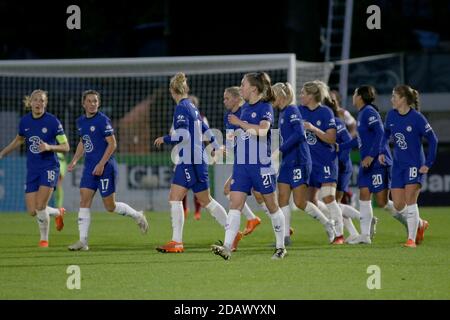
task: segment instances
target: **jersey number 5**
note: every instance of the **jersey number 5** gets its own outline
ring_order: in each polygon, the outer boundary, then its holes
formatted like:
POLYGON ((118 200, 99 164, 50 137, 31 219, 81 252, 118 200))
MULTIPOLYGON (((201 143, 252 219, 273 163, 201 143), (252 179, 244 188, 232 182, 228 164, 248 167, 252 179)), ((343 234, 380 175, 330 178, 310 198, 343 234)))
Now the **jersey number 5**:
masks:
POLYGON ((186 178, 188 181, 191 180, 191 177, 189 173, 187 168, 184 170, 186 178))

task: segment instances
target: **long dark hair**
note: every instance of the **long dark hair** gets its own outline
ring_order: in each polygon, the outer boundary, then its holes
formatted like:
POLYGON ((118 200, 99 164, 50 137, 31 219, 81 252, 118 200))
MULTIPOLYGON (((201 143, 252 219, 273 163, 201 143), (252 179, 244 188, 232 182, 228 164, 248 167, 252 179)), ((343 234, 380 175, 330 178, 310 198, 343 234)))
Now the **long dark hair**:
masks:
POLYGON ((356 94, 360 96, 363 101, 366 105, 370 104, 371 105, 379 112, 379 108, 375 105, 374 106, 373 101, 375 101, 377 94, 376 90, 373 86, 369 85, 363 85, 356 89, 356 94))

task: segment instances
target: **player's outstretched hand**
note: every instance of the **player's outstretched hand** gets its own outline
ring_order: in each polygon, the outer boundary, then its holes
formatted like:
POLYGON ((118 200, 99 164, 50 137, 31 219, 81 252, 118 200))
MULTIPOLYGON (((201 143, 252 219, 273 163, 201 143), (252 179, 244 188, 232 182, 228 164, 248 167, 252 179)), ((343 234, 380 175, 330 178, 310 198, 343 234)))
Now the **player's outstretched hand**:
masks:
POLYGON ((163 137, 159 137, 154 141, 154 145, 159 148, 163 143, 164 145, 164 141, 163 137))

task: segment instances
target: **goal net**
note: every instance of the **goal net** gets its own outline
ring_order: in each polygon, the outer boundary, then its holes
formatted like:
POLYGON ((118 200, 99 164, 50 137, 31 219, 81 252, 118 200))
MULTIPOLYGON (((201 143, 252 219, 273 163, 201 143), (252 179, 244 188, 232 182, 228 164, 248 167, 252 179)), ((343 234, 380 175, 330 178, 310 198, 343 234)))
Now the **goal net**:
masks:
MULTIPOLYGON (((56 115, 62 122, 71 147, 70 151, 65 160, 70 161, 79 139, 76 133, 76 120, 83 112, 81 104, 81 92, 93 88, 101 93, 101 111, 107 114, 112 121, 118 144, 116 155, 119 165, 119 177, 116 190, 118 200, 123 199, 135 208, 150 210, 164 210, 168 208, 167 199, 173 168, 170 156, 171 146, 156 149, 153 145, 154 138, 167 134, 171 126, 174 107, 168 88, 170 77, 181 71, 186 73, 191 93, 199 98, 199 111, 206 117, 210 127, 223 131, 223 117, 225 110, 223 103, 223 92, 226 87, 239 86, 243 75, 248 72, 265 71, 271 76, 272 83, 290 81, 298 93, 304 82, 316 79, 327 81, 332 67, 330 63, 312 63, 296 61, 294 54, 258 55, 145 58, 100 59, 40 60, 0 61, 0 148, 4 148, 17 134, 19 119, 26 113, 22 103, 23 97, 38 88, 48 92, 48 102, 47 111, 56 115)), ((25 211, 24 188, 26 169, 25 149, 22 147, 0 161, 0 212, 25 211)), ((81 162, 72 174, 67 172, 62 182, 65 193, 64 205, 69 211, 79 210, 79 183, 82 171, 81 162)), ((218 200, 226 201, 222 194, 223 183, 231 171, 231 165, 216 165, 210 167, 211 188, 218 200)), ((92 210, 103 210, 100 197, 96 197, 92 210)))

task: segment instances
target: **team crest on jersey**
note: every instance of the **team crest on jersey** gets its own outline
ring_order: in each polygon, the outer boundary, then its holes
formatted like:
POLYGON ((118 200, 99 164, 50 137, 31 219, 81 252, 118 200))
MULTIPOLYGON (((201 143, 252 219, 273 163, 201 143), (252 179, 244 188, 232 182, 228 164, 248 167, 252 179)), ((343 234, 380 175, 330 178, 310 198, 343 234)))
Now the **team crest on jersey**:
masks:
POLYGON ((255 118, 256 116, 256 112, 253 112, 251 115, 252 118, 255 118))
POLYGON ((90 129, 91 132, 94 132, 95 130, 95 126, 91 126, 90 129))
POLYGON ((411 132, 412 131, 412 127, 411 126, 407 126, 406 130, 407 132, 411 132))
POLYGON ((280 121, 281 125, 282 124, 284 123, 284 119, 282 118, 280 121))
POLYGON ((316 122, 317 126, 320 126, 321 125, 321 121, 319 120, 316 122))
POLYGON ((45 133, 43 134, 47 133, 48 129, 45 127, 43 128, 42 129, 42 133, 45 133))

